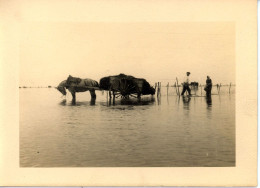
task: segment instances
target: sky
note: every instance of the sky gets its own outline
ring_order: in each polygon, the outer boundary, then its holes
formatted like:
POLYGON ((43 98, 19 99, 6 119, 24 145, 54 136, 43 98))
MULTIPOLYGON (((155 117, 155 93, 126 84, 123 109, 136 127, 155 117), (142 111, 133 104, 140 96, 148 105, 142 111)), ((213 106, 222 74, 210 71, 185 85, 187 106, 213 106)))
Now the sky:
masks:
POLYGON ((82 78, 90 78, 98 81, 103 77, 122 73, 131 75, 140 78, 146 78, 152 85, 156 82, 162 82, 163 85, 169 83, 173 85, 177 78, 182 81, 187 71, 191 72, 191 81, 196 81, 203 84, 205 83, 207 74, 211 77, 213 84, 221 83, 226 84, 230 83, 235 84, 235 25, 231 22, 130 22, 115 23, 111 22, 25 22, 21 24, 20 41, 20 86, 56 86, 70 75, 82 78))

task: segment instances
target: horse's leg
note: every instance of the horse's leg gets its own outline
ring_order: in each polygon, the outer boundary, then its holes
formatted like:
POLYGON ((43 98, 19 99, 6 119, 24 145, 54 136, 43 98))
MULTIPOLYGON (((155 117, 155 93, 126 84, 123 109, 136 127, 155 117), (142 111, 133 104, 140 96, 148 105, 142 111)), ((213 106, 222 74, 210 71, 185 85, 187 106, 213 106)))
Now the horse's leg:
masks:
POLYGON ((113 105, 115 105, 115 91, 112 91, 113 96, 112 101, 113 99, 113 105))
POLYGON ((109 89, 109 97, 111 100, 111 89, 109 89))
POLYGON ((113 99, 115 99, 115 91, 113 91, 113 99))
POLYGON ((96 99, 96 97, 95 90, 90 90, 91 98, 92 99, 96 99))
POLYGON ((76 92, 74 87, 68 87, 68 89, 72 96, 72 103, 75 104, 76 100, 76 92))
POLYGON ((111 103, 111 98, 109 98, 108 100, 108 104, 110 107, 111 103))
POLYGON ((137 95, 138 100, 141 100, 141 93, 139 91, 137 95))
POLYGON ((115 96, 113 99, 113 105, 115 105, 115 96))
POLYGON ((96 99, 95 98, 91 98, 90 105, 95 105, 96 99))
POLYGON ((72 96, 72 103, 74 103, 75 105, 76 101, 76 92, 71 92, 72 96))

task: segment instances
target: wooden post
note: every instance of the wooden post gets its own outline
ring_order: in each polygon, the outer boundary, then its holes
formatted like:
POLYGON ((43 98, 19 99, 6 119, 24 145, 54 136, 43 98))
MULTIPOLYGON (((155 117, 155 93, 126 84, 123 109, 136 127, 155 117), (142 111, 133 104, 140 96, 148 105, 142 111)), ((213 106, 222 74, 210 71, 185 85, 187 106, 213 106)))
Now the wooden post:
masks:
POLYGON ((157 84, 157 98, 159 96, 159 92, 160 88, 159 81, 157 84))
POLYGON ((155 83, 155 93, 157 90, 156 91, 157 88, 157 83, 155 83))
POLYGON ((202 85, 200 83, 201 91, 201 97, 202 95, 202 85))
POLYGON ((162 86, 162 82, 160 82, 160 94, 161 96, 162 86))
POLYGON ((220 82, 218 94, 220 93, 221 84, 220 82))
POLYGON ((168 81, 167 88, 167 97, 168 95, 169 83, 168 81))
POLYGON ((158 92, 161 97, 161 82, 158 82, 159 88, 158 86, 159 91, 160 92, 158 92))
POLYGON ((230 95, 231 84, 230 82, 229 93, 230 95))
POLYGON ((159 82, 159 89, 160 87, 159 93, 161 96, 161 82, 159 82))
POLYGON ((179 88, 178 79, 176 76, 177 87, 178 91, 178 95, 180 96, 179 88))
POLYGON ((157 98, 160 94, 161 96, 161 82, 158 82, 157 85, 157 98))
POLYGON ((175 84, 176 93, 178 96, 177 86, 176 85, 176 81, 175 84))

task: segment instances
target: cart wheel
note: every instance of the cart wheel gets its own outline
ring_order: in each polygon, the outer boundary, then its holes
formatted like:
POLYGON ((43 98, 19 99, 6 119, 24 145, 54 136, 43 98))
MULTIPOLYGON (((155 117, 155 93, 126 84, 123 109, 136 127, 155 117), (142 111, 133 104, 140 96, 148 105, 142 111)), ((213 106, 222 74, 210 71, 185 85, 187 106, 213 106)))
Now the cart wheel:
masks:
POLYGON ((130 84, 128 84, 126 79, 121 79, 119 83, 120 92, 122 96, 122 97, 126 98, 127 95, 129 95, 129 90, 128 92, 129 85, 130 84))
POLYGON ((120 85, 119 89, 120 87, 120 92, 122 96, 122 98, 130 98, 128 97, 132 95, 131 91, 136 87, 134 86, 133 86, 126 80, 128 79, 124 79, 120 80, 120 85))

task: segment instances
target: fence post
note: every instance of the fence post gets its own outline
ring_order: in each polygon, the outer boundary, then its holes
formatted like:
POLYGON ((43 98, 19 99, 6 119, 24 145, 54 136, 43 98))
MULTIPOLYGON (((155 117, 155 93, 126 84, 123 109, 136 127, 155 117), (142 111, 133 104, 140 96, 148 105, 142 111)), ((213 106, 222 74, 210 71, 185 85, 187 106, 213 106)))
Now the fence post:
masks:
POLYGON ((177 76, 176 79, 178 90, 178 94, 180 97, 179 87, 178 80, 177 76))
POLYGON ((169 83, 168 81, 167 88, 167 97, 168 95, 169 83))

